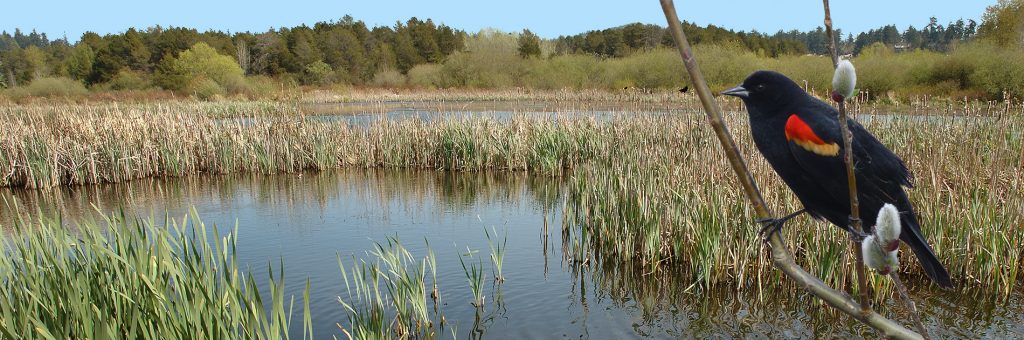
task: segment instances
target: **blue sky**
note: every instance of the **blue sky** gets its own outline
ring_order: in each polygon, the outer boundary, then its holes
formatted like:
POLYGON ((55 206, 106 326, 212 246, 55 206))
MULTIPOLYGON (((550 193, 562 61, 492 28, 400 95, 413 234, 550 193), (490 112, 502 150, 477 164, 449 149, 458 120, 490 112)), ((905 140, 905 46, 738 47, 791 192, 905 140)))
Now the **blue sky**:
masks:
MULTIPOLYGON (((85 30, 102 34, 122 32, 129 27, 143 28, 156 25, 192 27, 202 30, 213 29, 227 31, 264 31, 271 27, 292 26, 339 19, 347 13, 369 25, 393 25, 396 20, 405 20, 412 16, 426 18, 472 32, 488 26, 510 32, 528 28, 546 39, 635 22, 653 23, 664 26, 664 18, 658 1, 564 1, 560 0, 476 1, 376 1, 254 0, 248 1, 222 0, 132 1, 23 1, 13 0, 2 6, 6 14, 0 22, 0 30, 11 32, 17 27, 27 32, 33 29, 46 33, 51 39, 66 36, 75 42, 85 30)), ((697 1, 676 0, 681 19, 704 25, 709 23, 737 30, 769 32, 794 29, 808 30, 822 25, 821 0, 767 0, 697 1)), ((859 32, 889 24, 896 24, 901 30, 912 24, 920 29, 934 15, 942 25, 961 17, 978 21, 987 6, 994 4, 996 0, 940 1, 912 0, 868 0, 852 1, 836 0, 831 2, 835 26, 847 32, 859 32)))

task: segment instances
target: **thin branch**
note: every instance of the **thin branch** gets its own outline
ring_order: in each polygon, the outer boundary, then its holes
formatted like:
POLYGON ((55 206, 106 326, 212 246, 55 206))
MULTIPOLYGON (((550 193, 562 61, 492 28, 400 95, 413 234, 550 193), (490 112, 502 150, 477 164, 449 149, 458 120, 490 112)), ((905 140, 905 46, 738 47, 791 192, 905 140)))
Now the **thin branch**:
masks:
MULTIPOLYGON (((846 167, 850 206, 849 229, 863 233, 862 222, 860 218, 859 206, 852 148, 852 135, 849 129, 849 124, 845 108, 845 98, 838 102, 839 120, 845 151, 843 156, 846 167)), ((859 243, 851 237, 851 245, 855 258, 855 265, 861 307, 863 312, 868 312, 870 308, 870 300, 867 289, 867 277, 863 261, 863 254, 859 243)), ((836 46, 830 13, 829 0, 823 0, 825 17, 824 22, 834 68, 838 66, 838 52, 836 46)))
MULTIPOLYGON (((767 207, 748 169, 723 121, 721 111, 705 81, 683 31, 672 0, 660 0, 672 35, 690 78, 703 105, 710 123, 721 143, 728 159, 756 213, 759 218, 770 218, 772 214, 767 207)), ((769 239, 770 248, 774 265, 802 287, 829 305, 863 323, 878 330, 888 337, 903 339, 921 339, 920 335, 872 311, 863 314, 857 303, 841 292, 830 288, 819 279, 804 270, 796 264, 792 255, 786 247, 779 233, 772 233, 769 239)))
POLYGON ((910 298, 907 290, 899 276, 898 269, 894 269, 888 274, 896 286, 900 298, 903 303, 908 309, 915 326, 923 337, 923 338, 927 340, 932 338, 923 324, 914 302, 910 298))
MULTIPOLYGON (((845 108, 845 98, 839 95, 838 108, 842 134, 844 141, 844 160, 846 164, 850 202, 851 206, 850 226, 851 230, 865 231, 859 215, 859 201, 857 193, 856 181, 852 148, 852 136, 849 130, 848 119, 845 108)), ((870 299, 868 295, 866 273, 863 258, 862 248, 856 240, 851 239, 851 243, 856 259, 856 266, 862 311, 870 311, 870 299)), ((924 325, 914 303, 910 298, 896 270, 893 270, 889 275, 897 287, 901 302, 905 305, 912 317, 915 326, 925 339, 931 339, 924 325)), ((823 0, 825 18, 824 21, 834 68, 838 67, 839 58, 833 31, 830 13, 829 0, 823 0)))

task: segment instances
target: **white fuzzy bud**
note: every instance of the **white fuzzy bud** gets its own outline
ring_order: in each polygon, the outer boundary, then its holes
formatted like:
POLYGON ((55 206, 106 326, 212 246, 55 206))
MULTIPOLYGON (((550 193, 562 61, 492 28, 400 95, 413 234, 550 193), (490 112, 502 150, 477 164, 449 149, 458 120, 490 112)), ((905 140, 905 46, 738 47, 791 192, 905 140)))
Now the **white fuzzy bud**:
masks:
POLYGON ((842 101, 853 96, 856 90, 856 72, 852 63, 847 60, 839 60, 838 64, 835 70, 832 82, 833 90, 833 100, 842 101))
POLYGON ((876 220, 875 233, 879 238, 879 243, 886 247, 886 250, 894 250, 893 243, 898 247, 898 240, 901 233, 901 224, 899 212, 897 208, 891 204, 886 203, 880 210, 876 220))
POLYGON ((864 264, 884 275, 889 273, 890 271, 895 270, 899 267, 898 259, 896 250, 891 251, 887 251, 883 249, 881 244, 877 242, 876 235, 871 235, 862 240, 862 251, 864 258, 864 264))

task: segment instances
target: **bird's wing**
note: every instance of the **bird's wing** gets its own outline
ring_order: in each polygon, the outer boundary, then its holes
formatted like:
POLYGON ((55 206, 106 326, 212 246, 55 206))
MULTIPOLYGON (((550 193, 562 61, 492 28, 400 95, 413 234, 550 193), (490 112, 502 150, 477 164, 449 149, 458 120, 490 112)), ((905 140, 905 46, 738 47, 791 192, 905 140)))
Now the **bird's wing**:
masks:
MULTIPOLYGON (((790 115, 786 125, 786 134, 790 150, 797 162, 813 180, 820 184, 840 201, 848 201, 848 187, 846 179, 845 164, 842 158, 843 146, 837 115, 832 107, 823 103, 805 111, 790 115)), ((853 147, 859 191, 865 196, 873 197, 886 202, 895 203, 899 201, 894 192, 904 185, 911 186, 911 177, 903 162, 856 121, 851 120, 849 125, 853 139, 853 147)))
POLYGON ((848 189, 846 185, 844 165, 842 157, 842 139, 837 122, 809 112, 799 112, 790 114, 785 125, 785 135, 789 149, 800 168, 809 179, 820 186, 815 189, 823 190, 838 202, 844 202, 848 200, 848 189))
POLYGON ((854 154, 858 170, 864 169, 864 175, 870 179, 907 187, 913 187, 913 178, 903 161, 856 121, 850 119, 849 126, 854 142, 854 154))

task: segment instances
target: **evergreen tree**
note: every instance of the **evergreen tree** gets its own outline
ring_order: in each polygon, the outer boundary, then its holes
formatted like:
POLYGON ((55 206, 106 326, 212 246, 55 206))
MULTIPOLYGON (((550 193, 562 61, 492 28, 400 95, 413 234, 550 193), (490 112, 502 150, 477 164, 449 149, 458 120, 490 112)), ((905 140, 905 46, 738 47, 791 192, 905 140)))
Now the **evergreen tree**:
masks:
POLYGON ((93 74, 89 79, 91 83, 96 83, 109 81, 119 72, 124 68, 141 71, 149 71, 149 66, 150 52, 143 42, 138 32, 133 27, 123 34, 114 36, 109 38, 109 43, 102 47, 97 51, 93 70, 93 74))
POLYGON ((921 48, 923 44, 924 39, 922 33, 913 26, 911 25, 904 31, 902 39, 907 44, 914 49, 921 48))
POLYGON ((416 65, 426 61, 420 54, 415 45, 410 32, 405 26, 400 23, 396 25, 394 40, 394 51, 396 59, 396 65, 399 70, 404 73, 416 65))
POLYGON ((318 48, 314 44, 314 39, 312 30, 305 26, 301 26, 291 31, 289 38, 289 46, 291 52, 294 56, 296 62, 287 69, 291 72, 301 72, 307 66, 318 61, 322 61, 323 56, 318 48))
POLYGON ((524 58, 537 57, 541 57, 540 41, 539 37, 528 29, 524 29, 518 38, 518 52, 520 57, 524 58))
POLYGON ((413 17, 407 23, 406 27, 409 31, 409 34, 416 49, 419 53, 421 59, 427 62, 436 63, 442 61, 443 57, 435 35, 436 27, 431 20, 423 22, 413 17))
POLYGON ((20 47, 14 37, 5 31, 0 34, 0 52, 11 50, 15 49, 20 47))

